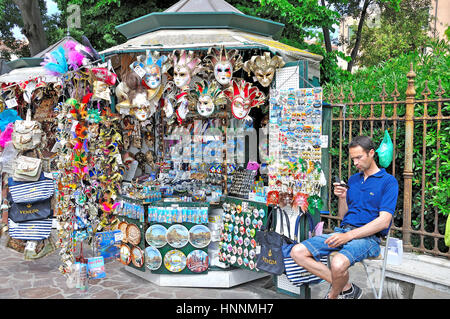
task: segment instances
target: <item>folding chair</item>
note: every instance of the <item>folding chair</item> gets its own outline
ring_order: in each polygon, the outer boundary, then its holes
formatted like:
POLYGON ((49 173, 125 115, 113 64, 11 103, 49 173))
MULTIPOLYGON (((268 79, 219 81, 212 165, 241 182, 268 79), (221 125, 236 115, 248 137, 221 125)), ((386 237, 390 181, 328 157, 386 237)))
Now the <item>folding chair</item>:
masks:
POLYGON ((382 259, 382 265, 380 277, 380 286, 377 294, 377 292, 374 283, 368 271, 368 267, 367 263, 364 259, 360 262, 364 267, 366 274, 368 280, 373 292, 376 299, 381 299, 382 297, 384 282, 385 278, 385 274, 387 263, 388 249, 389 245, 390 233, 390 228, 385 239, 385 246, 384 251, 382 256, 380 252, 379 256, 371 258, 366 258, 369 260, 378 260, 382 259))
MULTIPOLYGON (((387 262, 388 246, 390 235, 390 227, 387 234, 385 241, 386 241, 385 248, 383 254, 380 253, 377 257, 373 257, 360 261, 363 266, 368 280, 372 290, 376 299, 381 299, 382 297, 384 282, 385 278, 385 274, 387 262), (368 271, 368 266, 366 260, 383 260, 381 272, 380 277, 380 286, 378 292, 377 291, 374 283, 368 271)), ((328 257, 328 266, 331 270, 331 257, 339 252, 332 252, 328 257)))

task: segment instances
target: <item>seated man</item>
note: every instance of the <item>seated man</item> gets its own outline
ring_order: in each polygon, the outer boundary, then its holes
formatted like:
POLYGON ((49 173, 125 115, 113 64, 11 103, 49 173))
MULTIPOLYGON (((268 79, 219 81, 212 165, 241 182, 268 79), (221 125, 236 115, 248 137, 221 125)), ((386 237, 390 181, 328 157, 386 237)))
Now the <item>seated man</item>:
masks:
POLYGON ((387 173, 384 168, 379 168, 374 160, 375 152, 374 144, 370 138, 365 136, 358 136, 352 140, 349 146, 350 157, 359 172, 351 176, 348 182, 348 188, 334 182, 334 193, 338 198, 338 216, 343 218, 340 227, 336 227, 334 233, 313 237, 294 246, 291 252, 291 256, 297 264, 330 283, 331 287, 325 298, 336 299, 360 299, 363 291, 357 286, 349 282, 348 268, 355 263, 369 257, 377 257, 380 252, 380 238, 386 235, 391 224, 396 207, 398 192, 398 183, 394 176, 387 173), (335 251, 339 252, 333 257, 330 269, 318 260, 322 257, 326 256, 335 251))

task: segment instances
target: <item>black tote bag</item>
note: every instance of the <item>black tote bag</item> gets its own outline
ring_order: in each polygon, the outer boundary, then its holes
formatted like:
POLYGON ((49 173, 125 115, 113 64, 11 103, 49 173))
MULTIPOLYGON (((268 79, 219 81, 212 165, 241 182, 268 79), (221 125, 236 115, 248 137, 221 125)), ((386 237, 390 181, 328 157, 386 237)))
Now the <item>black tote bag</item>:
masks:
POLYGON ((287 213, 277 206, 276 206, 269 213, 266 225, 261 229, 263 230, 257 232, 255 237, 257 242, 260 244, 260 252, 257 256, 256 263, 256 268, 263 271, 276 275, 280 275, 284 273, 285 269, 282 249, 283 245, 292 243, 292 240, 288 237, 275 231, 276 227, 275 220, 276 213, 280 210, 281 227, 281 231, 283 231, 283 215, 287 223, 289 234, 290 230, 289 219, 287 213))
POLYGON ((10 194, 8 192, 8 199, 11 206, 8 213, 8 217, 14 222, 16 223, 46 219, 52 216, 51 202, 51 198, 45 200, 27 204, 13 202, 10 194))

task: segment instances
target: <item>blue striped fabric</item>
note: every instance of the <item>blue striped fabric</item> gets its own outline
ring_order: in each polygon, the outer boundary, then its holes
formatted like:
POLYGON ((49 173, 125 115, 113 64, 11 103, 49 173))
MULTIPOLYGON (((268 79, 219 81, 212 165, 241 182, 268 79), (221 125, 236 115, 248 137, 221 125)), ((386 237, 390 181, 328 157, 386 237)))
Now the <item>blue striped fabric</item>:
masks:
MULTIPOLYGON (((285 269, 285 273, 290 282, 295 286, 299 287, 304 284, 318 284, 324 280, 311 273, 295 263, 295 261, 290 257, 286 257, 288 258, 284 258, 285 269)), ((321 257, 320 261, 325 264, 327 263, 327 258, 326 256, 322 258, 321 257)))
POLYGON ((14 203, 32 203, 50 198, 54 192, 54 185, 53 180, 49 179, 44 179, 39 181, 33 182, 25 182, 20 184, 14 185, 9 185, 9 190, 14 203))
POLYGON ((47 219, 39 220, 16 223, 9 219, 8 218, 9 236, 15 239, 28 240, 40 240, 48 238, 50 235, 52 227, 52 217, 47 219))

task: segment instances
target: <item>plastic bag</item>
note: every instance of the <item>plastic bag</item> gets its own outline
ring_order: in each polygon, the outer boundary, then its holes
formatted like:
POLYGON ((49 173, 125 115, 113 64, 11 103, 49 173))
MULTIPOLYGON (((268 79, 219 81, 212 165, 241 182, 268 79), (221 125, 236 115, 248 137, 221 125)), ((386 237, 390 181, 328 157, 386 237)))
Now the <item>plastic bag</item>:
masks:
POLYGON ((379 159, 379 163, 382 167, 387 168, 390 164, 392 162, 393 156, 393 145, 392 141, 388 132, 388 130, 385 130, 384 137, 380 145, 376 151, 378 154, 379 159))

